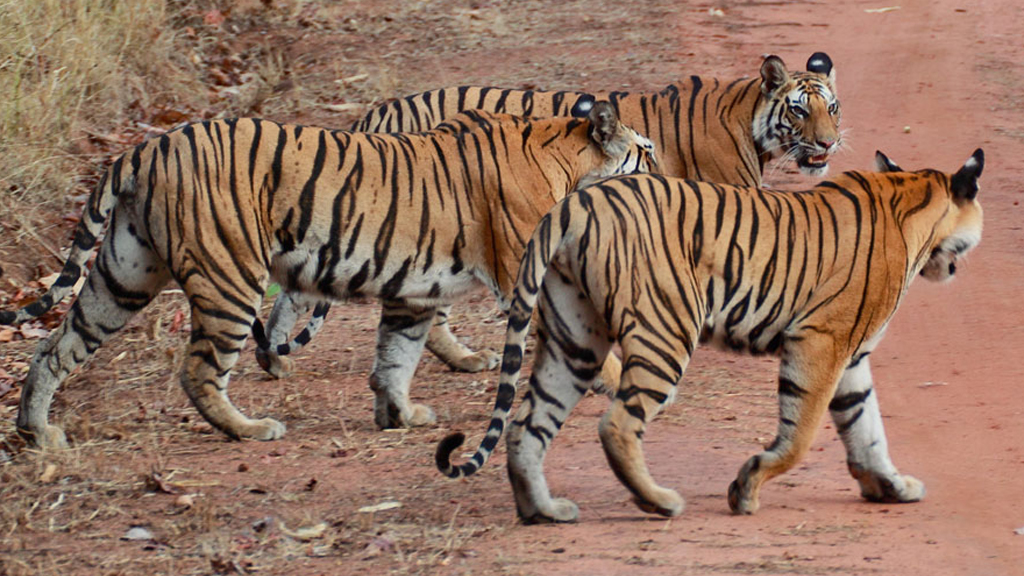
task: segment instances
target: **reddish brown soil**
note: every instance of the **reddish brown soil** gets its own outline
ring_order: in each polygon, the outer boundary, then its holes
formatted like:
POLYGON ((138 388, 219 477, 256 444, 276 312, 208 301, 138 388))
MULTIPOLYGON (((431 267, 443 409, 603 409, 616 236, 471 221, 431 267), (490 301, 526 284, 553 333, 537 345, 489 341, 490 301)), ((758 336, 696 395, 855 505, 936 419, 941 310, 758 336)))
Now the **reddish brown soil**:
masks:
MULTIPOLYGON (((546 465, 552 490, 581 504, 579 524, 531 527, 518 525, 505 473, 503 448, 479 475, 459 483, 440 478, 432 464, 433 447, 448 431, 461 430, 478 440, 491 406, 496 374, 456 375, 427 355, 415 378, 413 398, 436 407, 440 423, 424 430, 380 432, 374 429, 366 377, 371 365, 375 308, 371 305, 338 306, 322 333, 297 359, 304 369, 283 383, 263 378, 250 355, 238 366, 231 395, 250 415, 274 414, 290 427, 284 441, 231 443, 202 425, 178 388, 172 369, 178 335, 151 342, 147 333, 163 334, 180 303, 170 295, 62 390, 51 417, 67 428, 74 447, 64 455, 43 455, 21 450, 13 435, 15 389, 0 407, 0 491, 0 573, 135 574, 283 573, 646 574, 1024 574, 1024 492, 1024 403, 1018 390, 1024 376, 1016 355, 1024 348, 1024 282, 1021 181, 1024 176, 1024 110, 1021 106, 1024 7, 1007 0, 977 3, 948 0, 904 0, 897 11, 869 13, 879 2, 721 2, 725 17, 708 15, 709 3, 644 2, 638 13, 592 1, 550 16, 513 7, 506 16, 489 4, 456 12, 451 26, 481 26, 480 41, 454 49, 430 28, 448 21, 383 20, 384 9, 366 8, 352 16, 387 37, 389 49, 359 30, 314 33, 288 28, 277 32, 294 56, 305 55, 309 73, 349 75, 361 65, 388 62, 400 93, 459 83, 561 87, 653 89, 689 73, 754 74, 762 53, 776 53, 797 67, 815 50, 827 50, 837 67, 848 145, 832 169, 867 168, 878 148, 906 168, 956 169, 979 145, 987 154, 980 199, 986 210, 986 236, 966 268, 948 285, 915 284, 873 358, 877 386, 896 465, 926 482, 929 495, 917 505, 877 505, 860 500, 835 433, 828 424, 803 464, 764 487, 761 510, 751 518, 730 516, 724 492, 740 465, 775 433, 775 362, 703 351, 695 357, 676 403, 659 416, 645 439, 653 475, 688 498, 684 515, 669 521, 640 513, 605 464, 595 430, 606 399, 585 398, 558 437, 546 465), (143 481, 155 471, 195 499, 191 509, 143 481), (131 525, 148 526, 156 541, 121 540, 131 525), (289 536, 289 531, 324 522, 327 528, 313 539, 289 536), (357 509, 390 500, 402 506, 372 514, 357 509), (39 482, 49 463, 57 466, 46 482, 39 482)), ((500 347, 504 325, 490 298, 482 297, 456 310, 457 332, 474 346, 500 347)), ((17 372, 31 346, 3 344, 3 368, 17 372)), ((769 167, 768 183, 786 187, 807 186, 811 181, 769 167)), ((324 110, 310 110, 302 119, 341 124, 324 110)))

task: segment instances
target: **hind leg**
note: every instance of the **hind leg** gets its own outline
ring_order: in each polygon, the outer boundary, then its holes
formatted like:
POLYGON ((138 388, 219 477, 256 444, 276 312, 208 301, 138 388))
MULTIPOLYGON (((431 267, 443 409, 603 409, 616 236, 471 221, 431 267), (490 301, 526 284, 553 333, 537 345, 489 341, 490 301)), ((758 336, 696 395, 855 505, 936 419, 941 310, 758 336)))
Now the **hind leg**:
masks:
POLYGON ((284 424, 270 418, 255 420, 248 418, 233 405, 227 394, 231 369, 237 361, 250 332, 263 291, 241 283, 219 286, 202 273, 188 275, 183 287, 191 304, 192 326, 191 337, 181 376, 181 385, 193 404, 210 424, 234 439, 247 438, 270 440, 280 438, 285 432, 284 424))
POLYGON ((579 513, 576 504, 566 498, 552 498, 542 469, 546 452, 560 428, 576 404, 594 384, 601 365, 610 348, 603 320, 570 282, 549 273, 542 289, 534 366, 529 385, 521 406, 510 425, 507 438, 508 458, 508 473, 515 497, 519 517, 526 523, 575 521, 579 513))
POLYGON ((900 474, 890 459, 884 428, 880 413, 878 400, 873 388, 873 383, 868 356, 859 357, 847 367, 839 381, 838 387, 829 407, 833 420, 846 448, 849 472, 860 484, 862 497, 875 502, 917 502, 925 496, 924 484, 912 476, 900 474))
POLYGON ((411 403, 409 396, 410 383, 422 354, 428 332, 435 316, 436 309, 432 307, 413 307, 401 302, 385 301, 383 305, 381 319, 377 335, 376 354, 369 384, 375 393, 374 411, 376 424, 382 429, 430 425, 436 420, 433 410, 424 405, 411 403))
POLYGON ((501 360, 501 356, 490 350, 482 350, 475 352, 459 342, 451 332, 448 320, 451 306, 445 306, 437 309, 433 325, 428 334, 426 345, 427 349, 453 369, 473 373, 497 368, 501 360))
POLYGON ((644 511, 670 517, 680 515, 684 506, 684 500, 677 492, 659 486, 650 474, 642 448, 642 440, 647 424, 651 422, 664 405, 674 398, 676 387, 689 361, 689 355, 682 341, 676 342, 671 348, 663 335, 642 334, 642 328, 636 327, 622 342, 624 364, 621 383, 611 406, 602 419, 599 427, 602 444, 610 466, 618 478, 631 492, 637 505, 644 511))
POLYGON ((115 210, 109 232, 83 287, 60 326, 39 345, 31 362, 29 373, 23 386, 17 422, 18 431, 30 442, 45 448, 58 448, 67 445, 61 428, 48 424, 48 414, 54 393, 70 372, 89 358, 108 337, 119 331, 135 313, 145 307, 167 282, 171 275, 156 255, 122 224, 126 218, 121 210, 115 210))
POLYGON ((269 342, 271 343, 271 350, 262 350, 257 347, 255 353, 258 364, 267 372, 276 378, 281 379, 290 376, 295 364, 290 358, 281 356, 273 351, 276 347, 289 341, 291 332, 300 318, 312 310, 314 303, 302 295, 283 291, 276 299, 267 322, 266 328, 269 342))
POLYGON ((778 432, 772 444, 764 451, 748 459, 728 489, 728 499, 731 510, 737 514, 753 514, 759 507, 759 489, 764 482, 792 468, 808 451, 836 387, 841 372, 848 359, 837 356, 835 350, 836 346, 828 336, 808 331, 802 339, 786 341, 781 360, 778 392, 779 412, 778 432))

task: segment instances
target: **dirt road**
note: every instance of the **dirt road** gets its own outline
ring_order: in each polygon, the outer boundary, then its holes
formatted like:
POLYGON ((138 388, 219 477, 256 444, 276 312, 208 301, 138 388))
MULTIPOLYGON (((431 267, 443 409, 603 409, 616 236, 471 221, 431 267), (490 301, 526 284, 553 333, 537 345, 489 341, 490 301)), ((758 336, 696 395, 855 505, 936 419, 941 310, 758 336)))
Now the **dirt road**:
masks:
MULTIPOLYGON (((948 286, 916 282, 873 358, 875 377, 895 463, 927 484, 927 499, 912 505, 877 505, 860 499, 834 431, 826 424, 805 463, 765 487, 755 517, 729 516, 725 490, 741 464, 775 433, 776 361, 698 351, 676 402, 651 425, 645 443, 653 475, 688 499, 684 515, 669 521, 641 514, 607 468, 595 430, 607 400, 587 397, 568 421, 548 457, 547 472, 554 493, 574 498, 582 508, 578 525, 518 526, 504 468, 504 448, 476 477, 455 483, 439 477, 431 464, 434 443, 453 429, 480 435, 490 409, 496 375, 454 375, 432 358, 423 360, 414 385, 414 398, 438 408, 437 428, 382 433, 373 429, 367 379, 373 346, 374 306, 338 306, 320 337, 298 357, 303 370, 283 383, 263 379, 250 356, 236 374, 231 395, 250 413, 280 416, 290 429, 283 441, 231 443, 202 425, 178 388, 168 360, 139 381, 137 363, 159 364, 170 345, 143 354, 131 334, 102 352, 86 373, 69 383, 54 407, 54 418, 68 429, 75 448, 62 456, 22 453, 3 464, 4 506, 20 512, 0 517, 7 571, 129 574, 287 573, 618 574, 745 574, 1024 575, 1024 495, 1024 370, 1017 359, 1024 346, 1024 193, 1024 100, 1019 95, 1024 87, 1024 7, 1012 1, 904 0, 895 10, 880 2, 729 2, 682 5, 658 0, 631 8, 595 2, 566 3, 555 13, 482 3, 455 13, 449 24, 475 32, 452 54, 433 51, 447 36, 427 37, 430 21, 382 19, 386 9, 369 2, 347 17, 379 24, 391 43, 370 42, 355 31, 276 30, 310 74, 350 74, 360 66, 389 63, 397 94, 461 83, 650 90, 690 74, 755 75, 762 53, 777 53, 796 67, 817 49, 827 51, 836 65, 847 145, 832 169, 869 168, 877 148, 906 168, 956 169, 979 146, 986 152, 980 200, 986 211, 986 237, 964 270, 948 286), (142 542, 121 539, 131 525, 145 525, 155 538, 142 542), (388 501, 401 505, 372 513, 359 508, 388 501), (39 481, 50 463, 57 467, 49 483, 39 481), (182 492, 195 496, 192 506, 176 501, 182 492)), ((484 297, 457 309, 458 334, 474 345, 500 346, 504 323, 484 297)), ((769 168, 768 184, 794 188, 812 183, 781 168, 769 168)), ((325 109, 310 110, 298 119, 344 125, 325 109)), ((13 438, 14 406, 5 403, 0 433, 13 438)), ((153 328, 143 321, 135 336, 153 328)))

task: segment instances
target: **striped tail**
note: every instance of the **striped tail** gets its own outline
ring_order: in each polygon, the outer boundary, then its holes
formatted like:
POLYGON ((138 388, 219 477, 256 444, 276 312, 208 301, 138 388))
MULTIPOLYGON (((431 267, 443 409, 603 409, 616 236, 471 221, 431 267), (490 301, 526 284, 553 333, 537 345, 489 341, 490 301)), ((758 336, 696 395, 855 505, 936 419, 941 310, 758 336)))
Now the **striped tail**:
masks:
POLYGON ((485 435, 471 460, 460 465, 453 465, 450 461, 451 454, 463 444, 465 437, 463 433, 453 433, 443 439, 438 445, 435 455, 436 466, 446 477, 457 478, 472 475, 484 465, 500 439, 517 393, 517 383, 519 378, 529 326, 543 280, 552 259, 565 244, 572 241, 568 232, 571 218, 571 202, 578 202, 579 192, 564 199, 542 218, 527 245, 521 263, 510 310, 498 390, 489 426, 485 435))
POLYGON ((70 294, 88 262, 96 252, 96 242, 121 194, 133 192, 135 183, 134 173, 139 157, 138 147, 131 155, 132 171, 128 174, 121 174, 128 154, 121 156, 107 169, 98 185, 91 194, 82 216, 76 227, 70 253, 59 276, 43 296, 31 304, 14 311, 0 311, 0 325, 16 325, 41 316, 70 294))
POLYGON ((254 320, 252 327, 252 333, 257 346, 261 352, 271 352, 279 356, 284 356, 297 351, 307 344, 321 329, 331 305, 329 301, 319 301, 315 306, 310 320, 300 333, 293 339, 286 343, 273 346, 267 337, 264 325, 258 318, 254 320))

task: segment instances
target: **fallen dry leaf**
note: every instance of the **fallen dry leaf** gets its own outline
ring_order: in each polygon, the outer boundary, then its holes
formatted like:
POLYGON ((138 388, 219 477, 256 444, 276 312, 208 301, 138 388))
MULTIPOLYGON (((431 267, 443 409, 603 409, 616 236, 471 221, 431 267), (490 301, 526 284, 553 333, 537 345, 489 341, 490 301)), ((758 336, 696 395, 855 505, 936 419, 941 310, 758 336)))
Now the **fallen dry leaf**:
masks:
POLYGON ((178 487, 166 481, 159 472, 153 471, 150 475, 146 476, 144 480, 146 490, 152 492, 161 492, 169 494, 176 494, 182 491, 178 487))
POLYGON ((366 558, 374 557, 393 548, 395 541, 387 535, 383 535, 374 538, 363 551, 362 556, 366 558))
POLYGON ((153 540, 154 538, 153 534, 147 528, 140 526, 132 526, 121 539, 130 541, 147 540, 153 540))
POLYGON ((58 469, 55 464, 49 463, 51 464, 47 464, 43 472, 39 478, 39 482, 44 484, 48 484, 54 481, 57 475, 58 469))
POLYGON ((310 540, 318 538, 322 536, 328 527, 325 522, 321 522, 312 526, 300 528, 293 531, 289 529, 282 523, 280 523, 280 529, 282 533, 292 538, 299 540, 310 540))
POLYGON ((225 20, 223 13, 218 10, 214 9, 208 11, 204 13, 203 17, 203 21, 205 25, 212 26, 220 26, 225 20))
POLYGON ((19 328, 20 333, 26 340, 33 339, 39 339, 46 338, 50 332, 48 329, 26 325, 19 328))
POLYGON ((385 510, 398 508, 402 506, 401 502, 393 501, 387 501, 375 505, 367 506, 358 509, 358 513, 373 513, 385 510))

